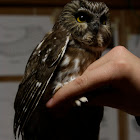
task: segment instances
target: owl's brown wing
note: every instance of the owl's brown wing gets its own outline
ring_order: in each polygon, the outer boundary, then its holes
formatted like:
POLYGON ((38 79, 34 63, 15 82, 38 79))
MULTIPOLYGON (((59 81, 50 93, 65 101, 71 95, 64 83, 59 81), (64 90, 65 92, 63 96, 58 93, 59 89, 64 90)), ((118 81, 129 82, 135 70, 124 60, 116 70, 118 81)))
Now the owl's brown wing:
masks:
POLYGON ((19 136, 26 122, 27 122, 35 108, 36 108, 42 96, 45 91, 50 80, 53 75, 54 72, 65 52, 69 40, 69 36, 66 32, 62 31, 57 31, 51 33, 45 37, 43 41, 39 44, 33 52, 28 61, 23 79, 19 87, 14 104, 15 111, 14 126, 14 133, 16 138, 17 132, 19 136))

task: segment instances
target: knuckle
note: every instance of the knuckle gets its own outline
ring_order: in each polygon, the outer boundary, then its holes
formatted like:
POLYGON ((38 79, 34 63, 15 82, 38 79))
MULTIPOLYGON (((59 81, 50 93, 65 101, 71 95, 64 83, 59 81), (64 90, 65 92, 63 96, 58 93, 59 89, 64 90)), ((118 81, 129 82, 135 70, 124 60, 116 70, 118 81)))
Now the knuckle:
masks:
POLYGON ((112 50, 113 56, 119 57, 123 57, 125 54, 127 50, 124 46, 116 46, 118 47, 114 47, 112 50))
POLYGON ((124 46, 118 46, 114 48, 114 51, 117 52, 118 51, 119 52, 123 52, 127 50, 124 46))
POLYGON ((121 69, 125 68, 127 65, 127 61, 123 59, 119 59, 115 61, 116 68, 117 67, 121 69))
POLYGON ((130 72, 131 68, 131 67, 127 60, 123 58, 122 58, 120 59, 119 59, 115 61, 114 60, 114 65, 116 69, 116 70, 121 77, 123 78, 124 76, 130 72))
POLYGON ((127 51, 128 51, 125 47, 121 46, 116 46, 118 47, 115 47, 113 51, 113 55, 115 59, 112 60, 113 64, 112 62, 114 69, 115 67, 115 71, 120 75, 118 76, 123 77, 127 74, 128 74, 129 71, 130 73, 131 67, 131 66, 128 60, 128 57, 126 57, 127 55, 127 51))

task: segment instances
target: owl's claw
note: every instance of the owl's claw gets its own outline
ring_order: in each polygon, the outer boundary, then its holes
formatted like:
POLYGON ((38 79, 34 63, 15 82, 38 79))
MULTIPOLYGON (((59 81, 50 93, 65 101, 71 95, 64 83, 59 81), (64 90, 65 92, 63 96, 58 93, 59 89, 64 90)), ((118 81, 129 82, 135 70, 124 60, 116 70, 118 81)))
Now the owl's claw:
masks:
POLYGON ((88 102, 88 101, 87 97, 81 97, 79 100, 84 103, 87 102, 88 102))
POLYGON ((83 103, 89 102, 88 101, 87 97, 82 97, 77 100, 75 100, 76 107, 77 106, 79 106, 79 108, 82 104, 83 103))
POLYGON ((54 90, 53 89, 53 94, 54 94, 61 88, 65 85, 66 85, 70 82, 76 79, 74 78, 76 77, 71 76, 69 82, 62 83, 58 82, 54 90))
POLYGON ((63 87, 63 84, 62 83, 58 83, 54 90, 53 89, 53 94, 55 94, 59 89, 63 87))
POLYGON ((80 108, 81 104, 80 100, 75 100, 76 107, 77 106, 79 106, 80 108))
POLYGON ((60 88, 61 88, 65 85, 69 83, 70 82, 66 82, 64 83, 58 83, 53 92, 54 95, 60 88))

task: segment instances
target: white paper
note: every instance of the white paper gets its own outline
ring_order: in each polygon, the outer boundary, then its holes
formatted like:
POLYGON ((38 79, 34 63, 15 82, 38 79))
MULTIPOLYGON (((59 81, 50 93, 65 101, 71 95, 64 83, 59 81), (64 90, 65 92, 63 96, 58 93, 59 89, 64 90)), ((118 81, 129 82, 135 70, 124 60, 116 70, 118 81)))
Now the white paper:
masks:
POLYGON ((140 34, 130 34, 128 37, 128 42, 127 43, 129 51, 133 53, 135 55, 139 57, 140 57, 140 34))
POLYGON ((24 71, 27 61, 33 50, 40 42, 43 38, 46 33, 50 31, 53 25, 52 24, 49 17, 47 16, 0 16, 0 75, 21 75, 25 72, 24 71))
POLYGON ((14 111, 14 100, 17 92, 18 86, 19 83, 0 83, 0 140, 14 140, 13 127, 14 111))
POLYGON ((100 140, 118 140, 118 117, 117 113, 118 113, 116 109, 111 108, 107 107, 105 107, 104 110, 104 115, 103 119, 101 123, 100 136, 100 140))
POLYGON ((140 140, 140 127, 137 123, 134 116, 130 115, 128 115, 129 131, 128 136, 129 136, 129 140, 140 140))

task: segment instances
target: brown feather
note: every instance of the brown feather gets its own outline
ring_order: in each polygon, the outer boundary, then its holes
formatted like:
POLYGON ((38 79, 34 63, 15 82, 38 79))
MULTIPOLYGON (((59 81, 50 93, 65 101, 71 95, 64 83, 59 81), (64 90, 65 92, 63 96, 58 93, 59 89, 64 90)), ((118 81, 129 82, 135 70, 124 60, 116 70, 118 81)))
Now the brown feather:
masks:
MULTIPOLYGON (((51 32, 45 36, 41 43, 37 46, 31 55, 26 66, 25 73, 22 81, 19 86, 14 105, 15 111, 14 125, 14 129, 15 137, 17 133, 22 135, 22 140, 45 140, 43 139, 53 140, 92 139, 97 140, 98 138, 100 124, 103 114, 103 107, 93 107, 85 105, 82 105, 82 107, 72 107, 68 110, 66 114, 58 117, 58 116, 45 107, 46 102, 53 96, 58 89, 68 82, 72 80, 83 73, 88 66, 95 61, 100 57, 103 50, 110 44, 111 38, 111 34, 109 16, 109 9, 104 3, 100 2, 91 2, 84 0, 74 0, 66 5, 62 11, 58 19, 51 32), (76 17, 81 11, 86 14, 89 19, 86 21, 81 23, 77 21, 76 17), (104 16, 105 18, 105 24, 103 24, 104 16)), ((62 107, 65 109, 65 106, 62 107)))

